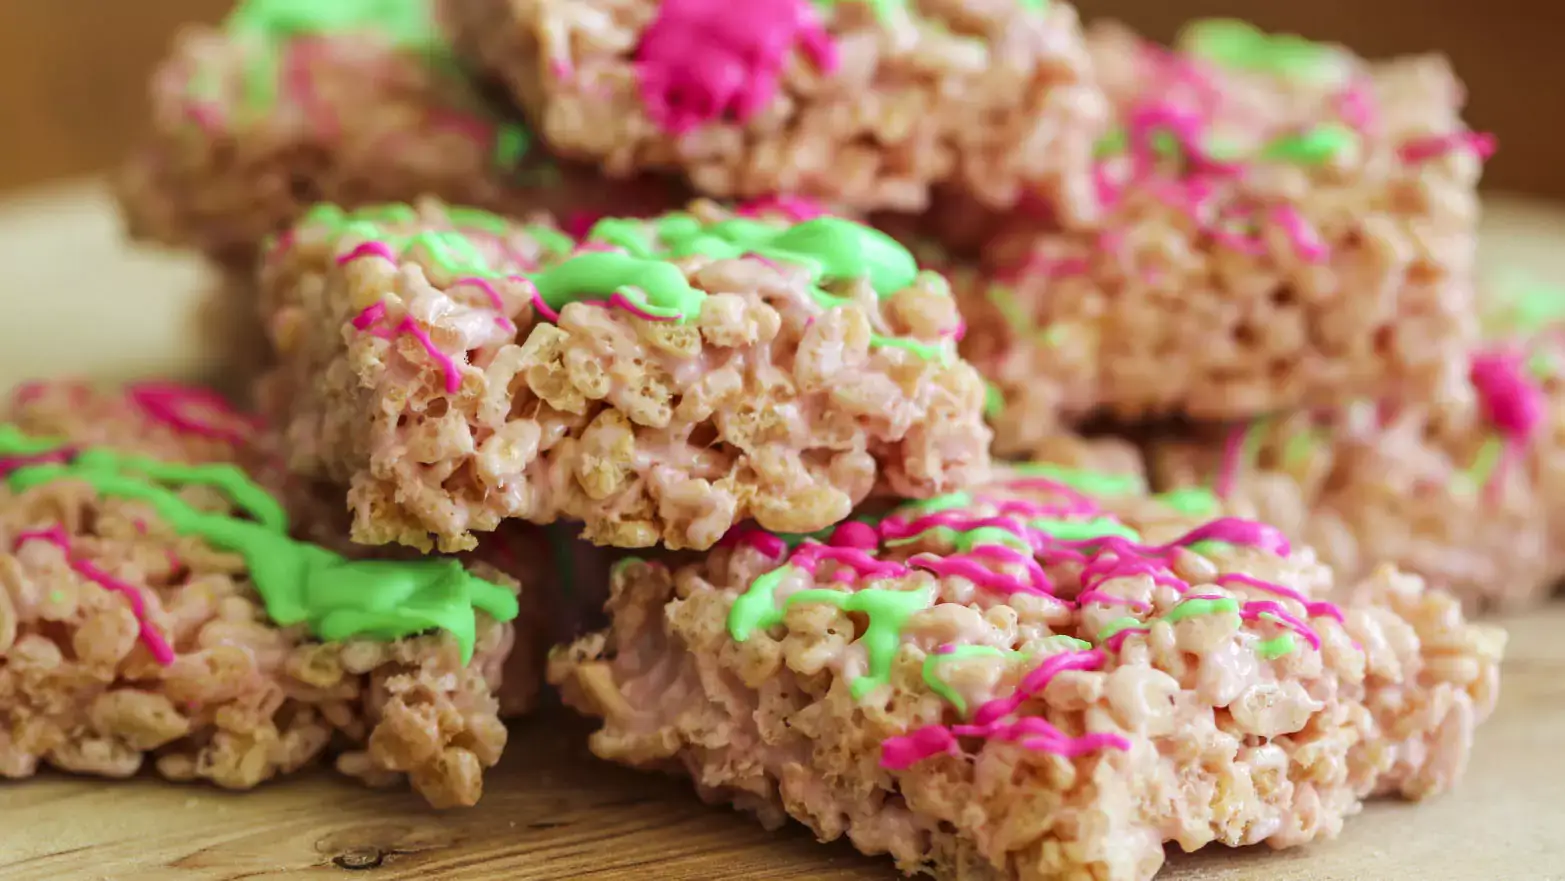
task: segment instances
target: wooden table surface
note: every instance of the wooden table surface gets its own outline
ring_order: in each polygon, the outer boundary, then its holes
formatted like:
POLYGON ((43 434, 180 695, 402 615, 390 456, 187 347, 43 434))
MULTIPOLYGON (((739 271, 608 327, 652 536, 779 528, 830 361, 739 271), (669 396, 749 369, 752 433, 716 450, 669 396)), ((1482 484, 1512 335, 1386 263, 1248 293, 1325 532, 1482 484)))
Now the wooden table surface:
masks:
MULTIPOLYGON (((885 861, 859 856, 844 844, 820 845, 798 827, 770 835, 739 814, 704 806, 679 782, 596 763, 582 747, 585 725, 558 710, 515 724, 511 744, 479 808, 435 813, 410 794, 367 792, 323 772, 289 779, 245 795, 152 781, 104 782, 49 775, 18 783, 0 783, 0 878, 4 881, 126 881, 360 877, 374 879, 741 879, 890 879, 898 876, 885 861)), ((1161 879, 1193 881, 1565 881, 1565 603, 1507 621, 1512 633, 1499 710, 1480 732, 1468 779, 1454 794, 1426 806, 1373 803, 1337 841, 1279 853, 1253 849, 1173 856, 1161 879)), ((0 386, 42 373, 114 376, 198 370, 208 355, 190 339, 184 314, 195 300, 203 273, 181 258, 131 253, 119 246, 107 201, 98 187, 71 186, 0 207, 0 257, 6 268, 0 300, 9 307, 0 325, 0 386)), ((1565 283, 1565 212, 1518 202, 1493 204, 1487 222, 1485 256, 1492 266, 1526 266, 1565 283)))

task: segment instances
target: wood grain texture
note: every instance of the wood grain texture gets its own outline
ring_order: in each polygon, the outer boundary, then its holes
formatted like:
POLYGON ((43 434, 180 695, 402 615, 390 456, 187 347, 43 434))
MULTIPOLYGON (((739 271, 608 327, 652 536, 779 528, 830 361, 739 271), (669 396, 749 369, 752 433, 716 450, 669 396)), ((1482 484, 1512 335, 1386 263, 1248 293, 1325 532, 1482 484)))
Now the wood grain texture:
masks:
MULTIPOLYGON (((898 877, 885 861, 859 856, 843 843, 820 845, 798 827, 767 834, 746 817, 701 805, 682 782, 600 764, 584 752, 584 723, 557 709, 514 725, 511 743, 480 807, 460 812, 433 813, 407 792, 369 792, 323 772, 303 775, 243 795, 141 779, 111 783, 53 775, 0 785, 0 879, 7 881, 238 881, 242 879, 340 878, 540 881, 625 878, 751 881, 892 879, 898 877)), ((1468 780, 1451 796, 1423 806, 1375 803, 1336 841, 1278 854, 1259 849, 1172 856, 1166 881, 1565 881, 1565 638, 1565 604, 1505 622, 1512 631, 1499 710, 1480 734, 1468 780)), ((115 244, 106 201, 97 187, 79 186, 0 209, 0 258, 9 267, 6 298, 23 304, 0 324, 0 387, 36 373, 140 373, 155 363, 174 371, 200 365, 200 349, 179 330, 198 268, 182 261, 128 253, 115 244)), ((1491 211, 1484 253, 1494 264, 1526 264, 1565 280, 1565 211, 1508 202, 1491 211)))

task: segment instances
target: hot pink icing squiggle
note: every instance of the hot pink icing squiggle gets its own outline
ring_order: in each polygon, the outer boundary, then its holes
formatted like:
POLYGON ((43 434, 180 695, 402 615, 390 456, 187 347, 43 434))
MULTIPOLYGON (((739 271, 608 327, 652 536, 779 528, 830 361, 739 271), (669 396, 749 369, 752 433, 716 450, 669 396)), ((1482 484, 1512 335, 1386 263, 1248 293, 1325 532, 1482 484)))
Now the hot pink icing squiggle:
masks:
POLYGON ((1011 696, 992 699, 976 709, 971 724, 929 725, 905 735, 887 739, 882 746, 882 766, 892 770, 904 770, 921 761, 940 754, 958 755, 962 752, 958 737, 973 737, 1016 743, 1024 748, 1045 751, 1069 758, 1108 748, 1124 751, 1131 749, 1130 741, 1120 734, 1101 732, 1074 736, 1065 734, 1042 716, 1013 717, 1025 701, 1041 693, 1053 678, 1067 670, 1098 670, 1105 664, 1106 656, 1102 648, 1087 651, 1065 652, 1049 656, 1027 674, 1011 696))
POLYGON ((438 348, 426 330, 407 316, 389 327, 385 326, 386 307, 384 302, 378 302, 368 307, 352 320, 352 325, 355 329, 370 333, 379 338, 389 340, 404 334, 412 336, 430 356, 442 370, 446 392, 451 395, 459 392, 461 387, 460 369, 455 360, 438 348))
POLYGON ((825 72, 834 70, 838 62, 835 44, 819 21, 809 0, 664 0, 636 50, 636 66, 644 105, 652 120, 674 134, 683 134, 701 125, 728 116, 746 123, 773 99, 788 55, 796 46, 825 72))
POLYGON ((144 382, 131 385, 126 389, 125 396, 147 416, 179 432, 238 446, 249 444, 262 427, 259 420, 236 412, 221 396, 211 391, 162 382, 144 382), (207 414, 220 417, 226 424, 220 424, 207 418, 207 414))
POLYGON ((73 571, 108 591, 122 595, 127 599, 138 625, 139 638, 158 663, 166 666, 173 663, 175 656, 174 648, 151 624, 145 596, 138 588, 113 576, 89 562, 75 557, 70 537, 61 526, 55 526, 48 529, 21 532, 14 538, 12 550, 16 552, 28 541, 44 541, 60 549, 68 565, 73 571))

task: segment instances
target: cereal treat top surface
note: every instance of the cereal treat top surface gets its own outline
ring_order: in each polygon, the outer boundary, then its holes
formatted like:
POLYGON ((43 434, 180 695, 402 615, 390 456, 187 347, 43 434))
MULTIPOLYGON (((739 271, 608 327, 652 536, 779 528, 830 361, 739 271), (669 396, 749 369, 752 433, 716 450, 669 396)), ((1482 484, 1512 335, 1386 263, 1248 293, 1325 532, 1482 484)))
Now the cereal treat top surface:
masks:
POLYGON ((79 386, 45 384, 24 389, 0 432, 0 646, 0 774, 26 777, 42 762, 73 772, 127 777, 148 761, 173 780, 206 779, 228 788, 248 788, 346 745, 336 758, 342 771, 380 783, 405 775, 436 805, 470 804, 479 796, 481 770, 495 763, 505 738, 496 695, 519 609, 517 584, 478 576, 453 560, 351 560, 289 536, 289 515, 280 501, 235 463, 253 455, 243 438, 223 436, 237 418, 198 391, 158 385, 164 404, 182 393, 183 408, 146 407, 145 387, 110 394, 79 386))
POLYGON ((1331 572, 1266 525, 1234 518, 1187 515, 1190 499, 1145 497, 1134 478, 1038 465, 1019 467, 987 486, 857 519, 810 537, 739 529, 704 562, 675 567, 622 562, 610 601, 611 629, 556 653, 551 672, 571 703, 606 719, 591 745, 599 755, 636 765, 684 767, 709 799, 732 800, 776 823, 789 814, 828 839, 847 833, 861 850, 893 854, 902 869, 944 877, 1148 879, 1162 865, 1164 843, 1289 846, 1336 833, 1364 796, 1384 792, 1420 797, 1448 788, 1465 765, 1472 726, 1494 707, 1503 632, 1465 624, 1454 601, 1390 570, 1379 571, 1363 605, 1343 607, 1318 599, 1331 585, 1331 572))
POLYGON ((1423 57, 1369 64, 1336 47, 1262 33, 1240 22, 1212 21, 1188 28, 1176 50, 1164 50, 1112 25, 1094 26, 1088 37, 1105 92, 1117 110, 1118 126, 1097 145, 1096 187, 1106 215, 1093 231, 1061 231, 1049 221, 1018 216, 986 252, 992 278, 974 286, 968 317, 985 331, 969 337, 972 356, 1017 406, 999 429, 1003 444, 1022 446, 1053 423, 1099 413, 1130 419, 1174 415, 1226 420, 1368 396, 1439 397, 1461 383, 1459 355, 1474 338, 1470 276, 1475 256, 1478 176, 1494 140, 1466 129, 1458 115, 1463 92, 1442 59, 1423 57))
POLYGON ((876 0, 869 2, 654 0, 592 0, 567 4, 521 0, 446 0, 443 7, 461 49, 507 83, 550 146, 564 155, 601 163, 611 175, 646 168, 682 171, 701 192, 726 198, 749 198, 780 192, 805 194, 857 211, 925 208, 934 185, 952 184, 994 208, 1007 208, 1038 186, 1071 207, 1088 202, 1090 146, 1105 124, 1104 98, 1094 89, 1075 11, 1064 3, 876 0))
POLYGON ((1367 574, 1375 564, 1387 560, 1457 594, 1470 607, 1519 607, 1546 599, 1565 564, 1553 541, 1560 527, 1552 500, 1563 467, 1565 396, 1559 336, 1550 330, 1561 307, 1557 288, 1524 281, 1486 295, 1484 323, 1489 337, 1470 357, 1462 394, 1440 401, 1356 401, 1333 407, 1250 420, 1194 437, 1159 439, 1152 445, 1153 477, 1160 485, 1209 486, 1228 509, 1256 514, 1316 548, 1344 579, 1367 574))
POLYGON ((265 275, 272 333, 283 357, 266 397, 288 431, 294 469, 352 485, 356 540, 464 547, 505 518, 581 520, 589 540, 621 547, 709 548, 735 523, 751 517, 778 529, 808 531, 837 521, 873 492, 926 498, 983 475, 988 463, 982 380, 954 354, 963 326, 946 285, 882 232, 791 203, 770 202, 731 213, 708 203, 649 220, 604 218, 577 242, 553 230, 471 222, 462 209, 395 207, 351 214, 322 208, 276 248, 265 275))
MULTIPOLYGON (((553 194, 569 190, 576 208, 601 209, 606 190, 552 161, 524 125, 499 113, 444 43, 425 0, 386 2, 325 2, 250 0, 239 5, 220 28, 193 27, 181 32, 171 57, 159 69, 152 82, 154 134, 121 175, 121 198, 133 234, 173 244, 195 245, 232 264, 249 263, 261 239, 293 222, 312 204, 328 199, 357 205, 428 194, 514 212, 552 203, 553 194)), ((625 183, 624 210, 644 199, 666 208, 671 196, 656 197, 651 185, 625 183)))

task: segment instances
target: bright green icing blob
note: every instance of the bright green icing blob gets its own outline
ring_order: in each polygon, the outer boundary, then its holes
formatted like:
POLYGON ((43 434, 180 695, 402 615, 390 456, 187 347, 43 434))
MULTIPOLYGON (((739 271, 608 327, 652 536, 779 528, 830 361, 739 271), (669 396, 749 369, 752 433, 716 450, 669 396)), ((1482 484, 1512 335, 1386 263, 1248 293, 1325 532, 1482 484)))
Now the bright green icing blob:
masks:
POLYGON ((1100 643, 1109 639, 1116 634, 1122 631, 1133 628, 1139 627, 1143 624, 1138 618, 1131 616, 1125 616, 1112 620, 1099 631, 1097 639, 1100 643))
MULTIPOLYGON (((72 464, 77 469, 108 473, 118 472, 140 474, 160 483, 178 486, 206 486, 223 492, 234 505, 259 524, 279 533, 287 532, 289 526, 286 512, 277 500, 254 483, 240 470, 232 466, 167 464, 150 458, 121 454, 108 449, 90 449, 76 455, 72 464)), ((20 490, 37 484, 22 478, 13 479, 13 485, 20 490)))
POLYGON ((623 247, 635 256, 680 258, 699 255, 715 259, 731 259, 750 254, 810 269, 812 283, 861 277, 867 277, 876 293, 884 298, 913 284, 918 274, 917 262, 909 250, 881 231, 841 218, 825 216, 782 227, 748 218, 736 218, 705 225, 692 215, 676 212, 652 221, 653 235, 649 235, 643 222, 612 218, 597 222, 587 239, 623 247))
MULTIPOLYGON (((410 205, 396 203, 372 206, 346 211, 334 204, 322 203, 307 211, 302 224, 323 226, 334 237, 357 236, 368 242, 378 242, 400 255, 418 248, 434 266, 452 276, 491 278, 506 274, 493 268, 466 231, 475 231, 498 237, 506 235, 513 227, 501 216, 478 208, 452 207, 446 209, 446 219, 456 229, 424 230, 410 234, 391 233, 385 225, 411 224, 418 221, 419 213, 410 205)), ((556 253, 571 251, 575 243, 561 232, 541 225, 529 225, 524 231, 547 249, 556 253)))
POLYGON ((987 419, 996 419, 1003 415, 1006 404, 1004 396, 998 386, 991 382, 986 381, 984 409, 984 414, 987 419))
POLYGON ((907 620, 915 613, 928 607, 933 596, 931 587, 910 591, 868 588, 851 592, 818 588, 803 590, 790 595, 781 605, 776 602, 776 589, 783 579, 799 569, 785 565, 756 579, 748 590, 734 601, 728 620, 729 633, 736 642, 745 642, 754 632, 782 623, 788 607, 809 602, 828 604, 847 612, 858 612, 867 616, 869 623, 859 640, 865 647, 870 671, 850 683, 851 694, 857 699, 889 681, 890 667, 901 641, 901 631, 907 620))
POLYGON ((1468 469, 1459 475, 1460 479, 1457 485, 1466 492, 1471 492, 1487 484, 1494 470, 1498 465, 1504 453, 1504 441, 1498 437, 1490 436, 1479 449, 1468 469))
POLYGON ((65 442, 59 439, 34 437, 28 436, 20 432, 14 425, 0 424, 0 455, 22 458, 29 458, 54 452, 65 446, 65 442))
POLYGON ((1334 72, 1336 53, 1328 47, 1291 34, 1271 35, 1246 22, 1235 19, 1206 19, 1192 23, 1180 34, 1179 45, 1188 52, 1224 66, 1281 76, 1315 77, 1334 72))
POLYGON ((963 530, 959 530, 944 526, 936 526, 904 538, 885 541, 886 548, 897 547, 921 541, 931 536, 937 537, 960 552, 969 552, 975 547, 985 545, 1006 545, 1025 551, 1031 550, 1031 546, 1025 538, 1010 530, 995 526, 986 526, 963 530))
MULTIPOLYGON (((1240 606, 1238 601, 1232 598, 1194 598, 1181 601, 1157 620, 1165 621, 1171 624, 1190 618, 1223 613, 1240 613, 1240 606)), ((1150 626, 1151 620, 1144 622, 1133 616, 1124 616, 1112 620, 1099 631, 1098 638, 1099 643, 1107 640, 1119 632, 1132 628, 1150 626)))
POLYGON ((443 45, 428 0, 243 0, 226 19, 227 28, 235 32, 259 34, 277 42, 301 36, 349 31, 368 28, 384 34, 398 46, 434 48, 443 45))
POLYGON ((1220 504, 1214 492, 1207 487, 1182 487, 1159 494, 1154 498, 1177 512, 1193 516, 1206 516, 1215 515, 1220 509, 1220 504))
POLYGON ((967 713, 966 701, 951 685, 938 676, 938 668, 944 663, 982 656, 1013 658, 1021 658, 1024 654, 1011 650, 1004 650, 996 647, 980 645, 960 645, 952 647, 949 651, 934 653, 926 656, 922 666, 922 677, 930 690, 955 707, 964 717, 967 713))
POLYGON ((1526 371, 1535 378, 1542 380, 1552 378, 1559 370, 1558 356, 1554 353, 1546 350, 1538 350, 1529 355, 1526 364, 1526 371))
MULTIPOLYGON (((167 465, 102 449, 79 453, 70 464, 43 464, 16 469, 6 481, 16 493, 57 480, 77 480, 89 484, 102 495, 148 503, 178 534, 198 537, 217 548, 241 554, 270 618, 281 627, 304 623, 315 636, 328 642, 359 638, 391 640, 435 629, 450 631, 461 647, 464 662, 471 659, 476 639, 476 612, 480 609, 499 621, 513 620, 519 612, 516 597, 504 589, 474 577, 455 560, 393 561, 351 561, 327 550, 290 539, 281 507, 237 467, 225 464, 167 465), (257 518, 252 520, 198 510, 162 484, 211 486, 231 493, 236 506, 257 518)), ((0 431, 0 455, 37 455, 38 442, 9 427, 0 431)))
POLYGON ((1020 476, 1046 479, 1086 494, 1101 497, 1133 495, 1142 491, 1141 479, 1133 475, 1103 473, 1070 468, 1050 463, 1018 463, 1010 466, 1012 471, 1020 476))
POLYGON ((1282 462, 1285 468, 1290 468, 1304 460, 1316 443, 1317 438, 1315 432, 1309 428, 1292 434, 1285 443, 1282 455, 1282 462))
POLYGON ((1294 633, 1283 633, 1273 638, 1256 643, 1256 650, 1262 657, 1271 660, 1293 652, 1296 647, 1294 633))
POLYGON ((1182 601, 1163 616, 1163 620, 1173 624, 1188 618, 1229 612, 1237 614, 1240 610, 1239 602, 1232 598, 1220 598, 1212 599, 1196 598, 1182 601))
POLYGON ((507 122, 498 127, 493 154, 493 162, 496 167, 502 169, 514 168, 527 153, 531 145, 531 134, 523 127, 513 122, 507 122))
POLYGON ((1105 517, 1098 517, 1087 520, 1034 520, 1029 524, 1036 530, 1061 541, 1082 541, 1111 537, 1119 537, 1138 543, 1142 538, 1137 531, 1115 520, 1105 517))
POLYGON ((1492 335, 1516 333, 1531 334, 1537 333, 1565 320, 1565 287, 1545 283, 1525 273, 1515 272, 1505 282, 1495 282, 1493 286, 1497 289, 1499 308, 1493 309, 1485 318, 1486 332, 1492 335))
POLYGON ((556 312, 572 302, 605 298, 618 294, 647 314, 657 318, 688 322, 698 317, 705 293, 689 285, 683 272, 674 264, 654 258, 645 258, 614 251, 580 253, 532 278, 540 295, 556 312))
MULTIPOLYGON (((965 717, 968 711, 965 700, 950 684, 940 677, 939 670, 945 663, 977 657, 1000 657, 1010 660, 1023 660, 1033 655, 1033 651, 1018 651, 980 645, 956 645, 945 651, 928 654, 923 663, 921 673, 926 686, 937 695, 952 705, 965 717)), ((1040 646, 1062 646, 1064 650, 1077 651, 1092 649, 1092 643, 1068 635, 1058 634, 1041 639, 1040 646)))
POLYGON ((1347 127, 1335 124, 1322 124, 1305 132, 1281 137, 1269 144, 1262 152, 1262 158, 1311 165, 1324 164, 1355 148, 1359 139, 1358 133, 1347 127))
POLYGON ((1195 542, 1187 546, 1186 549, 1199 554, 1208 555, 1216 553, 1228 553, 1234 551, 1234 544, 1209 539, 1195 542))

